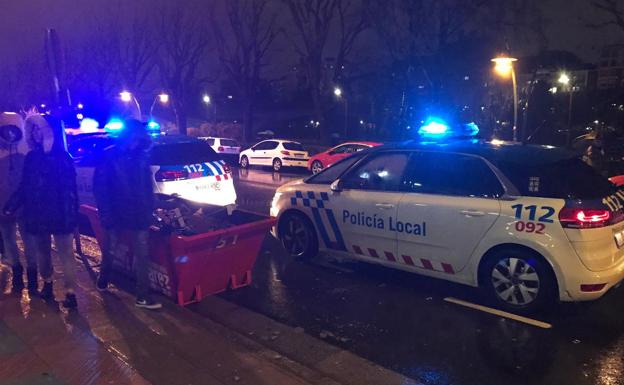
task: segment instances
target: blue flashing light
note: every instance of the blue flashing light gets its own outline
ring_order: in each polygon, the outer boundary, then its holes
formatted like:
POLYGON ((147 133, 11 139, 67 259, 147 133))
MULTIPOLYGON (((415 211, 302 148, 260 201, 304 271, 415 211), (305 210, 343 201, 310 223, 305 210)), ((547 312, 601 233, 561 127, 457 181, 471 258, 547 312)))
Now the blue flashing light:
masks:
POLYGON ((477 125, 473 122, 466 124, 466 128, 467 130, 466 135, 472 137, 476 136, 479 132, 479 129, 477 125))
POLYGON ((155 121, 152 120, 147 123, 147 129, 150 131, 159 131, 161 126, 160 125, 160 124, 155 121))
POLYGON ((117 133, 122 130, 123 130, 124 126, 124 122, 122 120, 118 119, 111 119, 105 126, 105 130, 111 133, 117 133))
POLYGON ((418 131, 419 134, 423 136, 438 137, 443 136, 449 133, 450 127, 446 123, 446 122, 438 118, 431 117, 425 121, 424 125, 422 125, 418 131))

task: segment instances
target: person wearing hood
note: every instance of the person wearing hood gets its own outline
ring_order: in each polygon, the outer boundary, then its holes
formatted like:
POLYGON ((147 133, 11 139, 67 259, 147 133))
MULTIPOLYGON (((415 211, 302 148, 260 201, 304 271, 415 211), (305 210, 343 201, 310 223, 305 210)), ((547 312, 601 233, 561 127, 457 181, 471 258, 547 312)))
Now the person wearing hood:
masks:
POLYGON ((66 295, 62 305, 68 308, 76 308, 75 282, 76 270, 73 248, 73 235, 78 223, 78 205, 76 173, 72 159, 66 150, 63 123, 51 116, 31 115, 25 121, 25 137, 30 149, 25 159, 21 181, 17 190, 4 207, 4 213, 10 215, 22 209, 23 230, 35 240, 40 273, 44 281, 44 285, 40 295, 46 300, 53 300, 53 272, 51 254, 51 243, 53 237, 63 268, 66 295))
MULTIPOLYGON (((0 185, 0 207, 6 204, 8 200, 17 189, 21 179, 24 160, 27 149, 24 133, 24 122, 20 114, 9 112, 0 113, 0 180, 4 181, 0 185)), ((4 247, 3 254, 4 260, 12 267, 12 293, 20 293, 24 287, 23 274, 23 267, 20 261, 16 235, 19 216, 12 215, 10 216, 0 213, 0 234, 2 238, 4 247)), ((28 290, 31 295, 36 294, 38 287, 37 281, 38 277, 36 257, 28 246, 30 242, 26 242, 26 251, 28 286, 28 290)))
POLYGON ((124 122, 124 127, 116 140, 116 144, 106 149, 102 159, 96 168, 94 175, 93 188, 101 224, 106 230, 101 269, 96 286, 99 291, 106 291, 108 287, 114 256, 120 249, 122 234, 128 235, 131 241, 137 284, 135 306, 147 309, 159 309, 163 305, 150 299, 149 290, 148 263, 148 250, 149 228, 153 220, 154 196, 148 153, 151 146, 151 140, 144 123, 132 119, 124 122))

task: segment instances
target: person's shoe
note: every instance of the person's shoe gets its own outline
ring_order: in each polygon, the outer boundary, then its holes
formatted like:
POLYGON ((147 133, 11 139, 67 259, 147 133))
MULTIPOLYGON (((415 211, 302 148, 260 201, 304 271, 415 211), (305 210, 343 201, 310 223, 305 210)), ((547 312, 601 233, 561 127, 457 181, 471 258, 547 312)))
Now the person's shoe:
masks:
POLYGON ((137 298, 135 302, 135 306, 141 308, 152 310, 162 309, 162 304, 158 302, 156 302, 150 299, 141 298, 137 298))
POLYGON ((15 265, 13 266, 12 267, 12 293, 17 294, 15 293, 20 293, 23 289, 24 287, 23 274, 23 267, 20 265, 15 265))
POLYGON ((54 300, 53 283, 51 282, 44 282, 44 284, 43 288, 40 293, 40 297, 46 301, 50 300, 54 300))
POLYGON ((28 282, 27 286, 29 295, 33 296, 34 295, 38 294, 38 276, 37 269, 31 268, 27 268, 27 282, 28 282))
POLYGON ((62 303, 63 307, 67 308, 68 309, 73 309, 77 308, 77 302, 76 295, 73 293, 67 293, 65 299, 62 303))
POLYGON ((109 291, 108 290, 108 288, 109 284, 100 274, 96 282, 96 289, 101 292, 109 291))

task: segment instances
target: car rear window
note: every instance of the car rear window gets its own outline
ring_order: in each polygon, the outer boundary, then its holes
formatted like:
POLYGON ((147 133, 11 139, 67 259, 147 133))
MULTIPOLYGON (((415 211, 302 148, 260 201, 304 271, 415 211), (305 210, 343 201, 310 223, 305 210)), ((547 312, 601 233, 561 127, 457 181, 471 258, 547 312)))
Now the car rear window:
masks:
POLYGON ((151 151, 151 163, 157 165, 184 165, 219 160, 219 156, 215 152, 207 143, 201 142, 186 142, 184 143, 176 143, 158 144, 153 147, 151 151))
POLYGON ((235 147, 239 147, 239 145, 235 140, 227 139, 220 139, 220 142, 222 146, 235 147))
POLYGON ((286 150, 297 151, 305 151, 303 147, 300 143, 294 142, 285 142, 284 141, 283 146, 286 150))
POLYGON ((530 166, 514 163, 498 162, 497 166, 518 189, 522 195, 540 197, 572 199, 596 199, 615 193, 616 188, 608 179, 599 174, 599 172, 578 158, 572 158, 552 163, 530 166))

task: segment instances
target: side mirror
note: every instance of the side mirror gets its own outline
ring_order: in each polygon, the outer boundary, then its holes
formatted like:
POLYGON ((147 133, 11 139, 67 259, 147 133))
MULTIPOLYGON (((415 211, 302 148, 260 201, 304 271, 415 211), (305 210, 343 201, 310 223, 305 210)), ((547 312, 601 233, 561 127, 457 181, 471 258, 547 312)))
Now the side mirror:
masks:
POLYGON ((340 179, 336 179, 330 186, 330 190, 333 192, 338 192, 342 191, 342 187, 340 181, 340 179))
POLYGON ((255 146, 250 148, 252 151, 253 152, 257 151, 256 150, 255 146))

